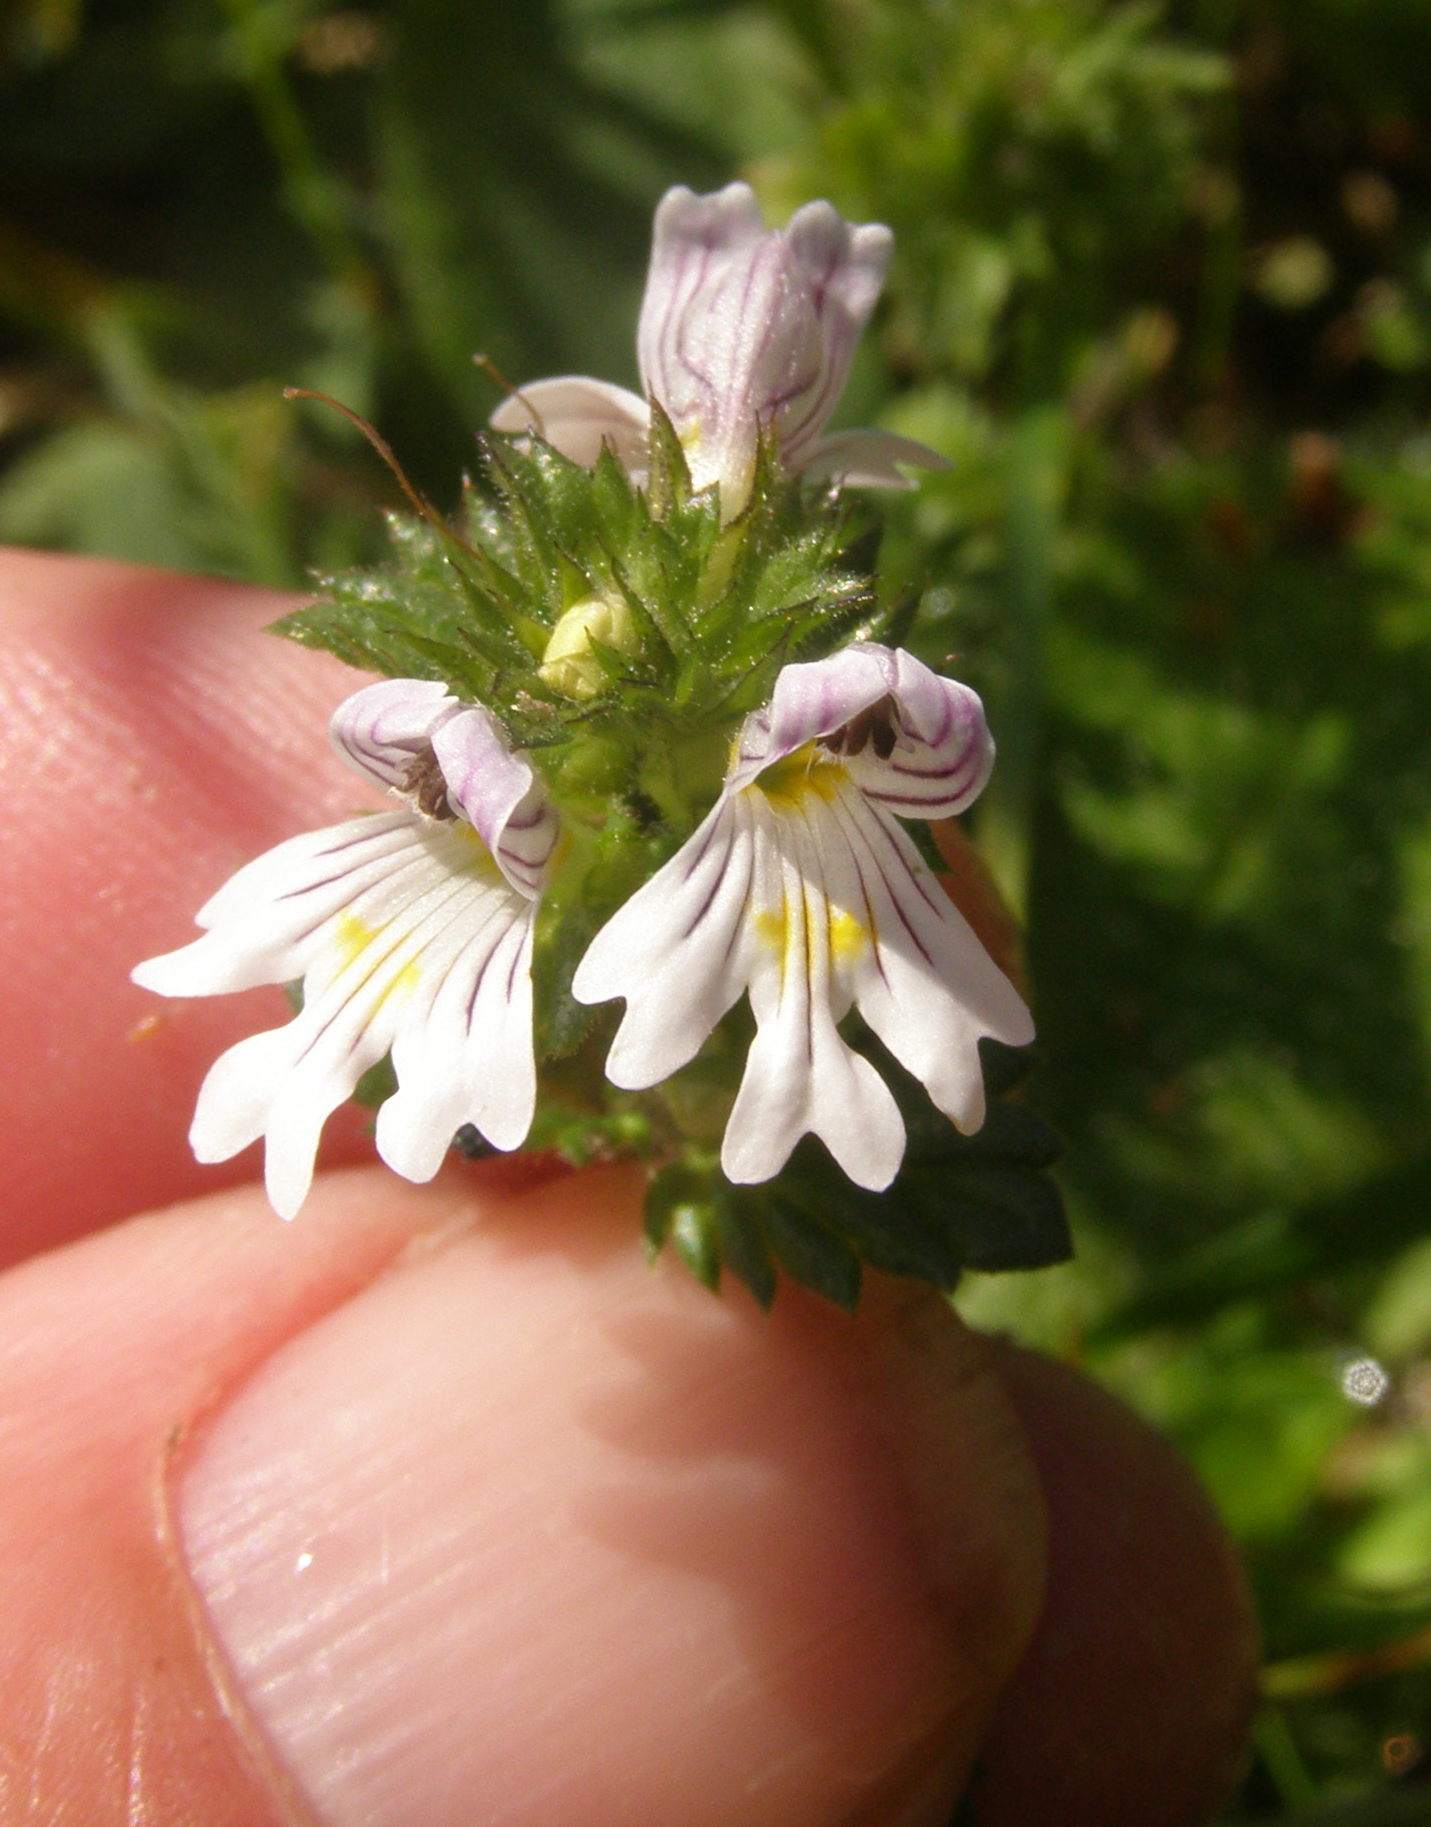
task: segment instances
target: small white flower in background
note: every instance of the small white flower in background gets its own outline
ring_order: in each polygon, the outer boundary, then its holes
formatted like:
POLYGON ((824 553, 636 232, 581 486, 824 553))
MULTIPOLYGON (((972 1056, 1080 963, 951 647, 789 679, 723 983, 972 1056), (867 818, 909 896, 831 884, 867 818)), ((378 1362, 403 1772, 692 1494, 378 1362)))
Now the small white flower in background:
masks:
POLYGON ((535 1098, 530 965, 534 917, 557 836, 557 820, 528 761, 510 751, 488 711, 459 703, 440 684, 398 679, 367 686, 338 707, 330 729, 336 749, 359 773, 403 796, 409 804, 291 839, 242 868, 196 916, 204 937, 134 969, 136 983, 169 996, 205 995, 303 979, 304 1008, 288 1025, 247 1038, 219 1057, 201 1090, 189 1139, 200 1162, 224 1161, 262 1135, 266 1138, 266 1184, 274 1209, 291 1218, 309 1191, 320 1128, 365 1072, 390 1052, 399 1088, 377 1112, 378 1153, 396 1172, 419 1183, 435 1175, 457 1129, 470 1122, 498 1149, 513 1150, 528 1134, 535 1098))
MULTIPOLYGON (((892 248, 891 231, 880 225, 852 226, 823 200, 802 207, 784 230, 767 230, 750 187, 736 183, 705 197, 679 186, 667 192, 656 209, 651 260, 638 330, 638 357, 643 388, 668 414, 685 448, 694 486, 720 485, 722 516, 733 520, 749 498, 760 433, 774 434, 781 462, 791 471, 859 486, 907 487, 900 463, 942 468, 944 459, 915 441, 877 430, 824 433, 844 386, 856 343, 881 291, 892 248)), ((587 377, 566 376, 532 383, 492 414, 491 425, 506 433, 535 429, 566 456, 589 466, 607 443, 628 471, 642 472, 650 415, 647 398, 587 377)))
POLYGON ((929 871, 895 817, 933 819, 959 812, 978 795, 992 767, 993 749, 977 695, 903 653, 865 642, 822 661, 783 668, 768 708, 746 719, 719 801, 689 841, 597 934, 575 975, 574 994, 585 1003, 624 997, 628 1003, 606 1066, 612 1083, 632 1090, 652 1086, 686 1064, 745 990, 758 1026, 725 1134, 721 1168, 732 1183, 758 1183, 776 1176, 802 1134, 816 1134, 852 1181, 873 1191, 889 1185, 898 1170, 906 1137, 895 1099, 875 1068, 841 1039, 836 1025, 853 1005, 894 1057, 922 1082, 936 1106, 968 1133, 984 1121, 984 1094, 977 1042, 985 1035, 1019 1047, 1034 1037, 1029 1011, 929 871))

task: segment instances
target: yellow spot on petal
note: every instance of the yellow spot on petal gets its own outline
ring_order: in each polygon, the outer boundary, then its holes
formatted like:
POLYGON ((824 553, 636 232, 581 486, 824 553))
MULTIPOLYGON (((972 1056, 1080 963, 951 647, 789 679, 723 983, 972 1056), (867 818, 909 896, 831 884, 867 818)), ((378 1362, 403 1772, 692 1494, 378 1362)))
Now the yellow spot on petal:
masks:
MULTIPOLYGON (((339 969, 344 970, 356 964, 376 945, 382 940, 388 929, 387 923, 372 926, 350 911, 339 916, 334 933, 334 943, 339 955, 339 969)), ((398 969, 382 987, 377 998, 379 1006, 394 994, 412 992, 420 981, 420 969, 416 959, 411 959, 398 969)), ((368 975, 382 971, 389 958, 385 955, 373 958, 368 975)))
MULTIPOLYGON (((828 952, 832 961, 838 964, 852 963, 859 955, 870 938, 867 929, 856 916, 843 908, 830 907, 826 915, 826 931, 828 952)), ((783 969, 788 966, 796 935, 787 902, 778 910, 760 910, 753 916, 756 935, 780 958, 783 969)), ((814 934, 806 935, 802 921, 798 938, 813 940, 814 934)))
POLYGON ((842 963, 851 962, 860 955, 868 937, 865 927, 853 914, 845 909, 832 909, 829 919, 829 937, 831 954, 836 961, 842 963))
POLYGON ((381 934, 383 928, 371 926, 354 913, 346 912, 339 916, 334 933, 334 940, 344 967, 354 963, 381 934))
POLYGON ((756 913, 754 923, 757 935, 770 949, 783 957, 787 948, 788 934, 788 923, 783 903, 780 911, 762 910, 756 913))

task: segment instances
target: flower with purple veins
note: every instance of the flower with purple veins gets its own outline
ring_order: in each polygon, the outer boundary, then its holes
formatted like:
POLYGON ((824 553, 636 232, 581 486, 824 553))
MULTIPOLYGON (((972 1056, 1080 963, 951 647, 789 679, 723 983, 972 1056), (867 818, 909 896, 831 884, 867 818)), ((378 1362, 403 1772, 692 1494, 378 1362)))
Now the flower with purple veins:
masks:
POLYGON ((803 206, 783 230, 767 230, 750 187, 738 182, 705 197, 679 186, 666 192, 655 213, 652 253, 638 330, 638 362, 646 398, 589 377, 567 376, 530 383, 491 415, 494 429, 518 433, 533 429, 573 461, 591 465, 606 443, 630 472, 643 471, 652 399, 664 409, 681 440, 695 488, 719 484, 723 519, 734 520, 749 499, 761 436, 771 437, 786 470, 857 486, 907 487, 899 464, 942 467, 944 459, 916 441, 876 429, 827 434, 824 429, 843 390, 855 346, 882 288, 892 246, 890 231, 879 224, 852 226, 824 200, 803 206))
POLYGON ((922 1082, 935 1105, 968 1133, 984 1121, 984 1091, 977 1043, 983 1035, 1020 1047, 1034 1037, 1029 1011, 930 872, 897 818, 941 818, 964 810, 984 787, 994 751, 977 694, 902 652, 861 642, 827 659, 783 668, 768 706, 748 718, 740 732, 720 797, 692 837, 598 932, 574 976, 573 994, 585 1003, 624 997, 627 1005, 605 1068, 613 1084, 633 1090, 655 1085, 689 1062, 743 991, 749 995, 757 1029, 725 1131, 720 1166, 731 1183, 757 1183, 777 1175, 802 1134, 817 1134, 852 1182, 877 1191, 894 1180, 906 1137, 895 1098, 873 1065, 840 1036, 837 1025, 853 1006, 897 1061, 922 1082))
POLYGON ((246 865, 198 912, 201 939, 135 968, 135 982, 169 996, 204 995, 302 979, 303 1007, 288 1025, 246 1038, 218 1058, 201 1089, 189 1139, 200 1162, 223 1161, 263 1135, 267 1189, 276 1211, 291 1218, 307 1196, 321 1127, 368 1070, 390 1053, 398 1089, 379 1108, 375 1138, 380 1156, 402 1176, 421 1183, 435 1175, 458 1127, 471 1123, 498 1149, 516 1149, 527 1136, 535 1103, 531 969, 534 918, 558 836, 558 821, 528 760, 511 751, 488 710, 460 703, 441 684, 392 678, 366 687, 341 704, 330 725, 334 747, 355 770, 404 799, 405 805, 293 838, 246 865))

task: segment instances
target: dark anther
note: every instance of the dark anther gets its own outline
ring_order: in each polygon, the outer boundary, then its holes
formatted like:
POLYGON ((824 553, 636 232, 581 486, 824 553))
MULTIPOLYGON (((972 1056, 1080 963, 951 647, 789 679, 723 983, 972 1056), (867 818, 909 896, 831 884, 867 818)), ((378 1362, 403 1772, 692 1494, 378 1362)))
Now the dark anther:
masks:
POLYGON ((835 754, 858 755, 869 744, 880 760, 888 760, 899 738, 896 704, 891 694, 886 696, 822 739, 825 747, 835 754))
POLYGON ((413 759, 401 780, 401 790, 412 799, 420 812, 429 818, 451 821, 458 817, 448 801, 446 781, 432 749, 427 746, 413 759))

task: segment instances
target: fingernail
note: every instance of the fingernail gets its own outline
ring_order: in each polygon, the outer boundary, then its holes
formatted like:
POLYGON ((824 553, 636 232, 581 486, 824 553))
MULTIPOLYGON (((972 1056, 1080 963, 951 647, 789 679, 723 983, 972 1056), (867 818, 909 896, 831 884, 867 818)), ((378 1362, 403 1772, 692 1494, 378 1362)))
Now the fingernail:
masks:
POLYGON ((1006 1415, 994 1384, 960 1370, 947 1328, 894 1345, 876 1313, 856 1321, 784 1290, 771 1317, 739 1297, 714 1299, 671 1264, 648 1270, 639 1251, 633 1180, 615 1171, 556 1183, 386 1275, 283 1347, 222 1407, 184 1470, 177 1508, 187 1563, 239 1696, 325 1827, 583 1827, 680 1821, 683 1827, 938 1819, 939 1797, 913 1817, 897 1789, 906 1766, 922 1783, 954 1720, 982 1718, 1026 1635, 1038 1594, 1038 1535, 1009 1517, 1037 1499, 1018 1451, 992 1443, 1006 1415))

